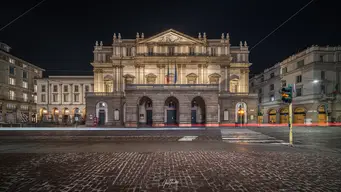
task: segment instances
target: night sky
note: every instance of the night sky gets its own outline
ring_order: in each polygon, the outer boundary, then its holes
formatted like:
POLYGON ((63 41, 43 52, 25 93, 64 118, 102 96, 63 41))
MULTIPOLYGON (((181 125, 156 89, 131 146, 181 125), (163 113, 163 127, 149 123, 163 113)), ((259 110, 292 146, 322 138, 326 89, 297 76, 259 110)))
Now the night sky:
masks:
MULTIPOLYGON (((221 33, 230 33, 231 45, 238 46, 240 40, 247 41, 249 46, 253 46, 311 0, 227 0, 215 1, 211 0, 203 1, 147 1, 119 0, 115 1, 93 0, 82 1, 68 0, 46 0, 45 2, 0 32, 0 41, 5 43, 12 47, 13 54, 42 68, 46 69, 46 75, 92 75, 92 68, 90 64, 93 57, 92 51, 96 40, 103 41, 105 45, 111 45, 113 33, 121 32, 122 38, 135 38, 137 32, 144 32, 145 38, 171 28, 192 36, 197 37, 198 32, 206 32, 208 38, 216 38, 220 39, 221 33)), ((251 73, 258 73, 291 55, 312 45, 341 45, 340 8, 336 0, 316 0, 277 31, 251 51, 250 59, 253 64, 251 68, 251 73)), ((2 2, 0 8, 0 28, 39 2, 41 0, 12 0, 2 2)))

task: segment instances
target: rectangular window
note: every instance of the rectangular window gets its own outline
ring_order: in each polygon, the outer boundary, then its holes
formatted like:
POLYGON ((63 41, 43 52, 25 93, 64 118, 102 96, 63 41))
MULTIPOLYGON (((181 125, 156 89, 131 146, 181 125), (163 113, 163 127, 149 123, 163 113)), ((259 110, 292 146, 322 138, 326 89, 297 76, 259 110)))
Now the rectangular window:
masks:
POLYGON ((26 79, 28 78, 28 74, 27 71, 23 71, 23 78, 26 79))
POLYGON ((302 96, 302 88, 297 88, 296 91, 296 97, 302 96))
POLYGON ((271 73, 270 76, 270 78, 273 78, 274 77, 274 73, 271 73))
POLYGON ((68 86, 66 85, 64 85, 64 92, 68 92, 68 86))
POLYGON ((128 56, 132 56, 132 48, 131 47, 127 47, 126 50, 127 50, 126 55, 128 56))
POLYGON ((28 88, 28 82, 27 81, 23 81, 23 86, 22 84, 23 88, 28 88))
POLYGON ((37 95, 34 95, 34 103, 37 103, 37 95))
POLYGON ((9 58, 9 62, 13 64, 15 64, 15 60, 11 58, 9 58))
POLYGON ((282 74, 288 73, 287 72, 287 67, 283 67, 282 70, 282 74))
POLYGON ((224 118, 225 122, 227 120, 229 120, 229 115, 228 110, 224 110, 224 118))
POLYGON ((297 68, 300 68, 304 66, 304 60, 300 60, 302 61, 298 61, 297 64, 297 68))
POLYGON ((211 50, 211 54, 212 56, 216 56, 216 48, 212 47, 211 50))
POLYGON ((286 80, 283 80, 281 81, 282 87, 286 87, 286 80))
POLYGON ((58 85, 53 85, 53 92, 58 92, 58 85))
POLYGON ((325 85, 321 85, 320 89, 321 87, 321 92, 322 94, 326 93, 325 90, 325 85))
POLYGON ((296 76, 296 83, 301 83, 302 81, 302 76, 300 75, 298 76, 296 76))
POLYGON ((153 54, 153 47, 148 47, 148 56, 152 56, 153 54))
POLYGON ((270 91, 273 91, 274 89, 274 84, 271 84, 270 87, 270 91))
POLYGON ((15 85, 16 83, 15 84, 15 79, 10 77, 9 80, 9 84, 11 85, 15 85))
POLYGON ((85 87, 85 92, 89 92, 89 86, 87 84, 85 87))
POLYGON ((275 101, 275 96, 274 95, 270 95, 270 101, 275 101))
POLYGON ((46 95, 45 94, 41 94, 41 102, 46 102, 46 95))
POLYGON ((74 102, 79 102, 79 94, 74 94, 74 102))
POLYGON ((64 102, 68 102, 68 99, 69 95, 68 94, 64 94, 64 102))
POLYGON ((325 71, 321 71, 321 80, 324 80, 325 78, 325 71))
POLYGON ((37 85, 34 85, 34 92, 37 92, 37 85))
POLYGON ((12 90, 10 90, 9 93, 9 99, 11 100, 15 100, 15 92, 12 90))
POLYGON ((53 102, 58 102, 58 94, 53 94, 53 102))
POLYGON ((189 55, 193 55, 191 56, 195 55, 195 48, 194 47, 190 47, 189 50, 189 55))
POLYGON ((79 92, 79 87, 80 86, 76 85, 74 87, 74 92, 79 92))
POLYGON ((46 92, 46 85, 41 85, 41 90, 42 92, 46 92))
POLYGON ((28 94, 27 93, 23 93, 23 101, 26 102, 28 101, 28 94))
POLYGON ((10 66, 9 69, 9 74, 11 75, 15 75, 15 67, 14 66, 10 66))
POLYGON ((173 47, 168 47, 168 55, 173 56, 175 52, 175 48, 173 47))

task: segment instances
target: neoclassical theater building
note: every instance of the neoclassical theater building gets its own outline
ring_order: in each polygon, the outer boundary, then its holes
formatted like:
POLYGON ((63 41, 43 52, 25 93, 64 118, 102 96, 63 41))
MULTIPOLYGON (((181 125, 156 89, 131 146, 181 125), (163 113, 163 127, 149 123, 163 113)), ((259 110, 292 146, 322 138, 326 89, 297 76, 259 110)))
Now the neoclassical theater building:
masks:
POLYGON ((172 29, 165 31, 150 37, 145 37, 143 33, 137 33, 135 39, 123 39, 120 33, 114 34, 111 45, 103 45, 102 41, 96 43, 94 50, 94 59, 91 64, 94 69, 94 92, 86 92, 86 125, 92 126, 96 118, 99 125, 108 126, 123 126, 127 127, 148 126, 190 126, 201 124, 208 126, 214 126, 227 123, 257 123, 257 94, 249 94, 249 51, 246 42, 242 43, 238 46, 231 46, 229 34, 222 34, 220 39, 209 39, 205 33, 199 33, 197 37, 192 37, 172 29))

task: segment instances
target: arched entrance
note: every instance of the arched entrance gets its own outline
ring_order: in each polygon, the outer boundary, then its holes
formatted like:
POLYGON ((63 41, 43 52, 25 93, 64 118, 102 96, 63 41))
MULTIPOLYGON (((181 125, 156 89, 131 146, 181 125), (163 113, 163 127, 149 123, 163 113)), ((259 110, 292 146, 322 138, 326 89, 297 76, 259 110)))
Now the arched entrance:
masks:
POLYGON ((52 113, 53 122, 54 122, 58 123, 59 119, 59 112, 58 108, 54 107, 56 108, 53 108, 52 113))
POLYGON ((206 112, 205 107, 206 109, 205 102, 202 97, 198 96, 194 98, 193 98, 191 102, 191 124, 205 124, 206 122, 206 112))
POLYGON ((106 102, 101 102, 103 101, 99 102, 98 102, 96 106, 96 114, 98 125, 105 125, 106 122, 107 124, 108 119, 107 121, 108 113, 108 106, 106 102))
POLYGON ((47 121, 48 117, 46 116, 48 116, 48 112, 46 108, 44 107, 42 108, 40 108, 39 113, 39 120, 45 122, 43 121, 47 121))
POLYGON ((285 108, 281 108, 280 111, 280 123, 283 124, 287 124, 288 122, 289 115, 289 111, 288 107, 283 107, 285 108))
POLYGON ((176 126, 179 124, 179 103, 178 99, 173 96, 169 97, 165 100, 165 122, 167 125, 176 126))
POLYGON ((70 110, 69 109, 65 107, 62 112, 62 121, 64 124, 68 124, 70 121, 70 110))
POLYGON ((235 122, 239 124, 243 124, 247 123, 247 107, 246 103, 242 102, 240 102, 236 104, 236 115, 235 122))
POLYGON ((269 117, 268 122, 271 123, 276 123, 277 113, 275 109, 270 109, 268 115, 269 117))
POLYGON ((296 109, 295 107, 294 114, 293 123, 302 124, 304 124, 305 120, 305 109, 301 107, 297 107, 296 109))
POLYGON ((152 117, 153 113, 152 112, 152 101, 149 97, 145 96, 144 96, 139 100, 138 107, 138 121, 139 125, 143 125, 152 126, 153 122, 152 117))
POLYGON ((325 105, 320 105, 318 108, 318 123, 321 124, 325 124, 327 122, 327 118, 326 109, 325 105))

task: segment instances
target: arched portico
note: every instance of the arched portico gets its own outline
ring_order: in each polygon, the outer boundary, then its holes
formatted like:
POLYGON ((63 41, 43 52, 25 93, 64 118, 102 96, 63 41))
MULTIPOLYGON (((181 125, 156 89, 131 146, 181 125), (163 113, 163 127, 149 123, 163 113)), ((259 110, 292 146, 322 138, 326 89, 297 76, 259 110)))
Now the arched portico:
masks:
POLYGON ((98 125, 105 125, 108 121, 108 106, 106 102, 101 101, 96 104, 96 115, 98 123, 98 125))
POLYGON ((247 123, 247 107, 246 103, 242 102, 238 102, 236 105, 235 112, 236 116, 235 117, 235 122, 239 124, 243 124, 247 123))
POLYGON ((152 126, 153 122, 152 117, 153 117, 153 113, 152 109, 153 105, 152 101, 149 97, 145 96, 144 96, 139 100, 138 105, 138 115, 137 120, 138 118, 138 123, 139 125, 143 125, 152 126))
POLYGON ((196 97, 192 99, 191 104, 191 124, 205 124, 206 122, 206 107, 205 102, 203 98, 199 96, 196 96, 196 97))
POLYGON ((177 126, 179 123, 179 102, 177 98, 173 96, 169 96, 165 101, 164 107, 165 113, 165 121, 166 125, 170 125, 177 126))

